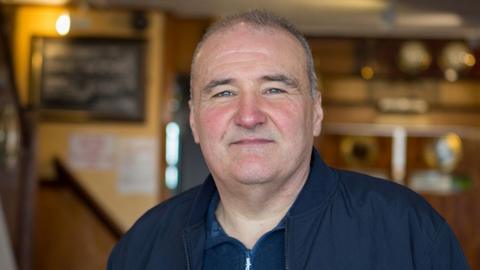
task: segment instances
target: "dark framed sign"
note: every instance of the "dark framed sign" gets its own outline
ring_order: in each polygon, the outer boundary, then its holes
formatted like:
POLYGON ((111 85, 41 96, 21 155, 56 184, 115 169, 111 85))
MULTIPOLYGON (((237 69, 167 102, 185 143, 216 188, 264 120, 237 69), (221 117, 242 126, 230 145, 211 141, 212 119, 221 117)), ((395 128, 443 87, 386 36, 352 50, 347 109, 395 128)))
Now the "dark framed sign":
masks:
POLYGON ((144 115, 144 41, 136 39, 98 38, 67 38, 35 37, 32 40, 31 71, 31 91, 30 96, 33 107, 39 110, 42 119, 71 121, 102 120, 143 121, 144 115))

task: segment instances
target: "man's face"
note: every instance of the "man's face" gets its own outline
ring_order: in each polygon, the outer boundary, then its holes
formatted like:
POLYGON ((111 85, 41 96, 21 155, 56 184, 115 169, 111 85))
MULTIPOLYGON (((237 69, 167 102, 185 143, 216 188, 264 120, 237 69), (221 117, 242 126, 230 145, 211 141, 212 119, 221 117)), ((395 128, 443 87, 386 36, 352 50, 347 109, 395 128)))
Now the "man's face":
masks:
POLYGON ((239 23, 231 28, 215 33, 206 40, 197 56, 193 69, 190 122, 195 141, 200 144, 203 155, 212 174, 218 185, 242 185, 263 184, 273 181, 286 181, 297 176, 301 170, 308 172, 313 136, 320 133, 322 114, 319 95, 312 98, 306 68, 306 57, 302 47, 296 39, 285 31, 272 28, 256 29, 249 24, 239 23))

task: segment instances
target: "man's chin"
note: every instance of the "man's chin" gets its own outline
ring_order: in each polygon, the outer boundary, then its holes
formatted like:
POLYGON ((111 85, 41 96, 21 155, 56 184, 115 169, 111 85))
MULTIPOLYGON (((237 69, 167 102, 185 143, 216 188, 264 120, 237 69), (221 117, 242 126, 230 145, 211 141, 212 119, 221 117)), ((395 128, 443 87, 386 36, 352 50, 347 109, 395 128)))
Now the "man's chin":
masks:
POLYGON ((267 177, 255 175, 242 175, 237 178, 238 183, 239 183, 245 186, 258 186, 267 184, 271 182, 272 181, 270 177, 267 177))
POLYGON ((266 163, 262 160, 256 159, 258 160, 241 161, 236 164, 236 168, 234 174, 237 181, 243 184, 248 185, 252 185, 263 184, 269 182, 272 178, 272 174, 266 163))
POLYGON ((232 168, 240 172, 245 171, 255 171, 257 172, 265 170, 271 163, 272 158, 271 156, 252 153, 245 153, 240 155, 238 155, 233 161, 232 168))
POLYGON ((261 148, 244 148, 240 149, 236 149, 237 151, 231 151, 231 157, 233 157, 233 163, 241 165, 247 167, 252 166, 258 163, 263 164, 266 162, 271 161, 273 156, 275 158, 275 152, 273 149, 261 148))

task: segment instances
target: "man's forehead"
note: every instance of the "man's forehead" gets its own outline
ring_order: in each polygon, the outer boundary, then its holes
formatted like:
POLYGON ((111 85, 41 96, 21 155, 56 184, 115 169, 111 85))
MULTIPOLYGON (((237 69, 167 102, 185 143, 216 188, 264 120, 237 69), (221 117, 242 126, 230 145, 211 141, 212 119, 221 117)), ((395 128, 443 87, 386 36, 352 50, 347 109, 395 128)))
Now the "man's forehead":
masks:
POLYGON ((212 33, 205 41, 206 44, 208 40, 211 40, 217 38, 221 38, 225 36, 234 35, 240 35, 245 34, 249 35, 253 34, 264 35, 274 35, 279 33, 290 34, 285 30, 277 26, 261 25, 256 25, 252 23, 246 22, 239 22, 234 24, 227 26, 212 33))
POLYGON ((202 43, 197 57, 201 55, 202 51, 214 48, 223 48, 227 46, 232 47, 239 46, 243 44, 248 44, 256 41, 276 38, 277 39, 288 39, 297 45, 301 47, 301 45, 291 33, 277 26, 261 25, 256 25, 246 22, 239 22, 237 23, 218 30, 209 35, 202 43))
POLYGON ((192 73, 194 73, 197 65, 201 64, 205 61, 220 58, 231 53, 243 53, 245 57, 254 55, 255 53, 267 55, 274 53, 278 53, 278 49, 282 50, 282 54, 290 52, 296 55, 295 58, 302 62, 305 61, 305 55, 301 44, 292 34, 285 30, 278 27, 270 26, 259 26, 244 22, 240 22, 224 29, 221 29, 211 35, 203 41, 195 56, 192 68, 192 73), (272 46, 276 46, 275 50, 272 46))

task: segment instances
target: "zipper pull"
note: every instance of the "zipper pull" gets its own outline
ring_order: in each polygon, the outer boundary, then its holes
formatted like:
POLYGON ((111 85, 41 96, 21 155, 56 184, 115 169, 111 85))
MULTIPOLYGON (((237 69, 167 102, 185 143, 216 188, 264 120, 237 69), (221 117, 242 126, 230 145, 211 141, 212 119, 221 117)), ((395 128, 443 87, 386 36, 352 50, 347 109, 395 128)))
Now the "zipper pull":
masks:
POLYGON ((245 265, 245 270, 250 270, 251 268, 252 263, 251 265, 251 259, 249 254, 247 254, 245 265))

